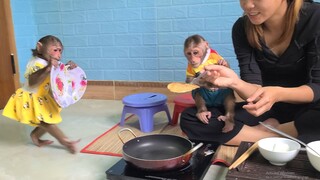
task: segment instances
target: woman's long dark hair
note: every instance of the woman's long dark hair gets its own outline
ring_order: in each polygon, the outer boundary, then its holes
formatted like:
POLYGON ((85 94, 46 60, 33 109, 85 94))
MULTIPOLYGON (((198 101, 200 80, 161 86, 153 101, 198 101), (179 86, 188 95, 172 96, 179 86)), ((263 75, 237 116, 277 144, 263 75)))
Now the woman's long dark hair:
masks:
MULTIPOLYGON (((286 11, 284 30, 281 35, 277 42, 281 42, 292 36, 296 23, 299 19, 299 13, 304 1, 302 0, 287 0, 288 6, 287 13, 286 11)), ((251 46, 258 49, 261 49, 261 45, 260 43, 261 41, 264 37, 263 24, 257 25, 252 24, 247 16, 246 15, 244 16, 245 22, 245 29, 247 36, 248 41, 251 46)), ((308 0, 306 1, 311 1, 312 3, 312 0, 308 0)))

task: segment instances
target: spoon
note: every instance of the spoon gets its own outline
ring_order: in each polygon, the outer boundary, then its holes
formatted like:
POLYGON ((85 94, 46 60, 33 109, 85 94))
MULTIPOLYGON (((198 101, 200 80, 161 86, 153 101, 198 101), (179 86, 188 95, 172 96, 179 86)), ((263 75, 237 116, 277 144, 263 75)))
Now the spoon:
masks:
POLYGON ((184 154, 187 155, 188 155, 192 153, 198 149, 203 145, 203 143, 199 143, 199 144, 191 149, 186 153, 184 154))
POLYGON ((305 146, 306 147, 307 147, 314 152, 319 156, 320 156, 320 154, 315 150, 309 146, 305 143, 298 139, 291 136, 290 135, 283 132, 273 127, 262 122, 258 122, 262 125, 272 131, 283 136, 293 140, 305 146))

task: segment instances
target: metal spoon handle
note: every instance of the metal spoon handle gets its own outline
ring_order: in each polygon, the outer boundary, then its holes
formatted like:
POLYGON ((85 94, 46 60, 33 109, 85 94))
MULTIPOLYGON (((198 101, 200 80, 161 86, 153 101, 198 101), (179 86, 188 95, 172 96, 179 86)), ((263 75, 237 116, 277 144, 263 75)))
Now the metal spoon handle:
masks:
POLYGON ((279 134, 283 136, 298 142, 306 147, 307 147, 313 151, 319 156, 320 156, 320 154, 312 148, 305 143, 298 139, 277 129, 273 127, 262 122, 258 122, 262 125, 270 130, 279 134))
POLYGON ((260 124, 273 131, 281 135, 294 140, 300 143, 305 146, 309 146, 307 144, 296 138, 292 137, 292 136, 281 131, 269 125, 262 123, 264 122, 259 122, 260 124))
POLYGON ((193 153, 195 151, 200 148, 203 144, 204 143, 199 143, 199 144, 191 149, 186 153, 184 154, 187 155, 193 153))

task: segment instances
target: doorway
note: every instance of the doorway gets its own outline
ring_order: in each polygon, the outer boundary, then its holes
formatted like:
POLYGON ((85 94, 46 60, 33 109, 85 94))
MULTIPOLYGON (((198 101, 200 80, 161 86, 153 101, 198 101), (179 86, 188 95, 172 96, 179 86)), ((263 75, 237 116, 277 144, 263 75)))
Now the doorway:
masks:
POLYGON ((10 0, 1 0, 0 3, 0 43, 1 41, 0 48, 0 109, 3 109, 11 95, 15 92, 16 89, 20 87, 19 78, 18 61, 15 41, 13 23, 12 17, 11 10, 10 0))

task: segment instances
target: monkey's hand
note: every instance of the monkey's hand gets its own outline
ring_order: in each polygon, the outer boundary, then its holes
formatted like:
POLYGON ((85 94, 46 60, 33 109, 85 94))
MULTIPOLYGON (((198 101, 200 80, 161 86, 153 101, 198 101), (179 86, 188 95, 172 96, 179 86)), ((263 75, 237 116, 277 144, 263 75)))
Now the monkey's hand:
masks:
POLYGON ((223 59, 218 60, 218 63, 216 64, 221 65, 226 67, 230 67, 230 66, 227 60, 223 59))
POLYGON ((219 121, 226 121, 227 120, 227 116, 221 115, 217 118, 219 121))
POLYGON ((233 130, 234 127, 234 123, 227 120, 226 122, 225 120, 225 125, 222 130, 222 132, 226 133, 232 130, 233 130))
POLYGON ((211 91, 215 91, 219 89, 220 88, 215 87, 211 82, 206 81, 204 77, 206 74, 206 73, 204 70, 198 77, 193 79, 191 83, 193 84, 197 84, 196 85, 204 87, 211 90, 211 91))
POLYGON ((206 82, 204 78, 202 77, 205 76, 206 72, 204 71, 200 71, 198 76, 192 79, 191 83, 199 86, 204 86, 206 82))
POLYGON ((202 112, 198 112, 196 115, 196 116, 199 120, 205 124, 209 124, 209 120, 211 117, 211 112, 209 111, 204 111, 202 112))
POLYGON ((50 57, 50 59, 48 61, 48 68, 50 72, 52 66, 57 67, 59 66, 59 59, 53 58, 55 57, 50 57))
POLYGON ((69 60, 66 64, 66 66, 69 66, 68 69, 73 69, 77 67, 77 64, 70 60, 70 62, 69 60))

